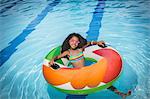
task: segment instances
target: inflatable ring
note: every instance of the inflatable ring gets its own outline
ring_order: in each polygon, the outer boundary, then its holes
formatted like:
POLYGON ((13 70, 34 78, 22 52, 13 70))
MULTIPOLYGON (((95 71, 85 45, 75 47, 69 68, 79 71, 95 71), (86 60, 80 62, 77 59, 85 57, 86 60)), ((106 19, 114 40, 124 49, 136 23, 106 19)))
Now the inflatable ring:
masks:
POLYGON ((58 65, 50 68, 49 64, 48 64, 51 59, 56 56, 60 54, 61 50, 61 48, 60 46, 55 48, 49 52, 47 56, 45 58, 43 65, 43 73, 44 77, 49 84, 60 91, 69 94, 89 94, 109 87, 116 81, 120 74, 122 69, 122 60, 120 56, 117 52, 116 50, 111 47, 108 47, 102 48, 96 45, 95 45, 85 48, 84 53, 85 60, 87 63, 91 62, 93 63, 89 66, 87 66, 80 68, 70 68, 68 67, 70 64, 66 58, 62 58, 58 60, 54 63, 58 65))

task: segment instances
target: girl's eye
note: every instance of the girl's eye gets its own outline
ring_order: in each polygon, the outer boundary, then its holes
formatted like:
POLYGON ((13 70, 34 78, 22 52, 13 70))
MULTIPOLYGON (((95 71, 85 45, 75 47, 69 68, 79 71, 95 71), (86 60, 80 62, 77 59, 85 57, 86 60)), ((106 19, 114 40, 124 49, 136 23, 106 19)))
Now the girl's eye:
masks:
POLYGON ((79 41, 71 40, 71 42, 80 43, 79 41))

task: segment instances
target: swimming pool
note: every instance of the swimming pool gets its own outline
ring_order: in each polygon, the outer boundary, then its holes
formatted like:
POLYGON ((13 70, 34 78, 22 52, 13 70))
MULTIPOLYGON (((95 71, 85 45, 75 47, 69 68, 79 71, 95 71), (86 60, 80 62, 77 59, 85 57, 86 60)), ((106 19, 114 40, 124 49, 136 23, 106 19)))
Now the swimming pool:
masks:
MULTIPOLYGON (((149 46, 150 38, 150 11, 149 9, 150 1, 138 0, 139 1, 127 0, 104 1, 92 0, 25 0, 3 0, 0 7, 0 21, 1 25, 0 30, 0 57, 1 61, 0 74, 0 98, 3 99, 22 99, 65 99, 66 94, 60 92, 50 87, 47 83, 43 77, 42 72, 42 65, 44 57, 49 51, 56 46, 60 45, 62 42, 70 33, 75 32, 79 33, 83 36, 89 40, 103 40, 109 43, 113 47, 117 49, 123 58, 123 62, 124 70, 121 76, 118 81, 114 84, 118 89, 125 92, 130 89, 134 92, 126 99, 148 99, 150 96, 150 87, 146 85, 150 85, 150 72, 149 68, 150 60, 150 44, 149 46)), ((104 90, 87 96, 86 95, 86 99, 98 98, 105 99, 107 98, 112 99, 120 99, 120 97, 112 92, 107 90, 104 90)))

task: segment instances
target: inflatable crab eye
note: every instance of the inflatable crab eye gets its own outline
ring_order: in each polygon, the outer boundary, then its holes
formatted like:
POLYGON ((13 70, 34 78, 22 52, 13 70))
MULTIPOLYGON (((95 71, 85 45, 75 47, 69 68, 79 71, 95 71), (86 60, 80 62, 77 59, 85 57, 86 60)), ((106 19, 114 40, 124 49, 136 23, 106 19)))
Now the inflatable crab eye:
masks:
POLYGON ((70 64, 68 64, 68 60, 63 58, 58 60, 55 62, 58 66, 60 68, 55 69, 51 67, 48 66, 48 62, 54 57, 60 54, 60 46, 55 48, 51 51, 49 53, 45 58, 43 65, 43 75, 47 82, 55 88, 62 92, 69 94, 87 94, 94 93, 94 92, 102 90, 109 87, 116 81, 120 74, 122 69, 122 60, 120 56, 115 49, 114 49, 110 47, 102 48, 96 45, 94 45, 86 48, 85 49, 83 53, 84 53, 85 61, 87 61, 91 62, 90 66, 86 66, 81 68, 69 68, 70 64))

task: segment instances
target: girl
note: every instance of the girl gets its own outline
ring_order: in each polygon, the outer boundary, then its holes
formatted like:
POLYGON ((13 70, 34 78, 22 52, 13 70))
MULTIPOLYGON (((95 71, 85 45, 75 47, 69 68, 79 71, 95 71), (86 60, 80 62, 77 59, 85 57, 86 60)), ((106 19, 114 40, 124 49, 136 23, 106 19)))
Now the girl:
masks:
MULTIPOLYGON (((104 41, 94 42, 96 41, 88 42, 87 41, 87 40, 83 38, 80 34, 74 33, 73 33, 69 35, 65 40, 62 45, 62 47, 61 54, 55 57, 51 60, 49 64, 52 66, 54 64, 54 60, 56 60, 60 58, 64 57, 68 58, 71 63, 72 64, 74 68, 79 68, 84 67, 84 57, 83 52, 86 47, 90 45, 98 45, 102 47, 105 47, 105 45, 104 41)), ((119 91, 113 86, 112 86, 107 89, 109 89, 120 95, 124 98, 132 93, 129 90, 126 94, 119 91)))
POLYGON ((63 54, 61 54, 58 56, 57 56, 51 60, 50 65, 53 65, 54 64, 54 60, 56 60, 63 57, 67 57, 74 67, 75 68, 79 68, 84 67, 84 58, 83 54, 84 48, 88 47, 87 46, 96 44, 101 46, 103 47, 105 46, 104 41, 94 42, 95 41, 91 42, 87 42, 87 40, 83 38, 80 34, 74 33, 73 33, 69 35, 65 40, 62 45, 62 49, 61 53, 63 54))

